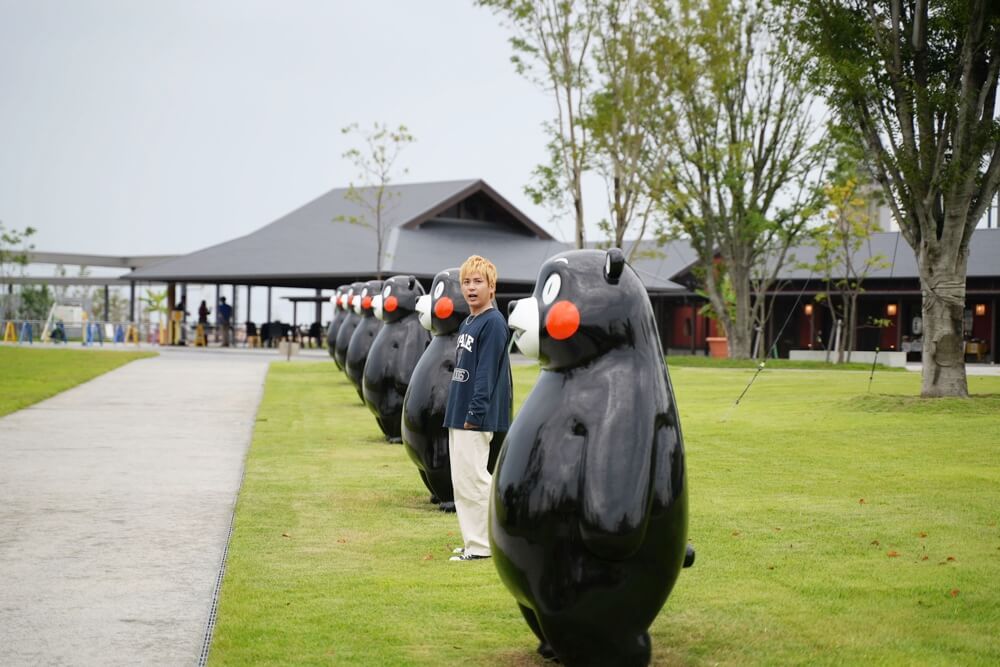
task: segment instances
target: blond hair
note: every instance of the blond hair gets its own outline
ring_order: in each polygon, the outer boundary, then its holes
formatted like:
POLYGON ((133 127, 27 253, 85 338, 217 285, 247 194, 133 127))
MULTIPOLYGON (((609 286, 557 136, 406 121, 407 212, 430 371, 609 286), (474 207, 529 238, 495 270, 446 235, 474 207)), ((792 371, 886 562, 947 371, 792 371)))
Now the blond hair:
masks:
POLYGON ((497 271, 495 265, 488 260, 478 255, 472 255, 460 266, 460 282, 464 282, 465 278, 472 273, 480 273, 486 281, 489 288, 495 290, 497 279, 497 271))

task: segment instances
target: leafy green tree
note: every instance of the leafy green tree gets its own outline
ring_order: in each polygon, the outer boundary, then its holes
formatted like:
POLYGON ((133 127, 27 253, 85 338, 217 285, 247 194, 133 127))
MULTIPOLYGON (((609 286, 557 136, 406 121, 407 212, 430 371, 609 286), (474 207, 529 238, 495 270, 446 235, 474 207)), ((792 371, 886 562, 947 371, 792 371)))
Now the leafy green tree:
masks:
MULTIPOLYGON (((129 320, 129 300, 117 289, 111 288, 107 290, 108 300, 107 308, 109 321, 114 322, 124 322, 129 320)), ((92 302, 92 309, 96 318, 103 319, 105 311, 105 292, 102 287, 93 291, 92 302)))
POLYGON ((635 257, 642 241, 651 230, 661 239, 663 230, 655 205, 657 194, 662 188, 657 179, 663 176, 664 148, 655 141, 656 121, 662 110, 654 76, 653 64, 658 56, 654 49, 655 32, 648 0, 597 0, 588 4, 596 16, 596 40, 593 48, 594 64, 598 81, 596 90, 592 95, 584 125, 590 132, 593 167, 605 180, 610 218, 601 221, 598 226, 606 234, 608 245, 625 249, 625 235, 631 232, 633 243, 627 254, 629 261, 635 257))
POLYGON ((476 0, 476 4, 490 9, 502 18, 513 34, 510 41, 514 54, 511 59, 519 73, 538 85, 551 95, 555 105, 555 119, 544 125, 550 139, 547 146, 550 158, 548 164, 539 165, 534 171, 535 183, 525 189, 537 204, 547 204, 560 211, 569 202, 574 214, 576 248, 585 247, 583 184, 583 174, 588 168, 591 152, 585 120, 591 93, 592 72, 589 51, 597 29, 596 0, 476 0))
POLYGON ((777 282, 780 269, 793 259, 790 253, 823 203, 817 177, 826 152, 824 134, 812 111, 812 100, 798 65, 797 45, 779 13, 765 0, 654 0, 657 60, 655 64, 656 88, 662 93, 656 136, 665 156, 660 202, 676 235, 688 237, 697 255, 702 286, 727 335, 731 358, 750 358, 754 331, 762 331, 774 302, 764 297, 777 282), (728 308, 722 275, 730 280, 734 303, 728 308), (716 269, 717 262, 724 264, 724 273, 716 269))
POLYGON ((856 345, 857 315, 857 301, 864 291, 863 282, 874 269, 889 267, 889 262, 884 255, 871 253, 870 241, 872 233, 878 230, 877 222, 871 214, 870 195, 857 177, 848 177, 825 187, 828 203, 825 223, 812 230, 812 237, 817 250, 815 261, 809 266, 824 282, 825 290, 817 295, 817 300, 826 304, 833 322, 840 318, 845 324, 844 343, 838 351, 837 363, 850 362, 851 353, 856 345), (867 245, 868 254, 861 252, 867 245))
POLYGON ((903 236, 916 253, 922 290, 923 348, 922 397, 968 396, 968 387, 964 363, 963 315, 965 307, 967 267, 971 234, 1000 187, 1000 124, 996 116, 997 81, 1000 68, 1000 2, 987 0, 788 0, 797 10, 797 23, 808 53, 812 74, 832 104, 864 139, 868 164, 882 189, 903 236))
MULTIPOLYGON (((22 274, 29 261, 29 253, 34 247, 27 240, 38 231, 30 226, 20 230, 6 227, 0 220, 0 284, 6 278, 12 277, 17 272, 22 274)), ((3 312, 4 319, 11 319, 14 315, 14 304, 11 298, 11 289, 2 297, 4 303, 3 312)))
POLYGON ((169 314, 169 305, 167 302, 167 293, 164 291, 155 291, 147 288, 144 296, 140 297, 140 302, 143 304, 147 319, 150 313, 154 313, 158 315, 158 322, 165 323, 169 314))
POLYGON ((20 301, 18 317, 23 319, 43 321, 47 319, 49 311, 54 302, 53 296, 47 285, 23 285, 20 290, 20 301))
MULTIPOLYGON (((333 222, 345 222, 362 226, 372 230, 376 238, 376 277, 381 280, 384 255, 383 250, 389 231, 386 218, 398 202, 399 193, 391 189, 391 184, 396 175, 396 163, 403 149, 416 140, 403 124, 392 130, 383 123, 375 123, 371 130, 363 130, 355 123, 342 129, 342 134, 359 136, 362 148, 354 147, 342 154, 357 167, 360 185, 351 182, 344 198, 359 205, 360 213, 356 215, 344 215, 335 217, 333 222)), ((402 169, 400 175, 405 174, 407 169, 402 169)))

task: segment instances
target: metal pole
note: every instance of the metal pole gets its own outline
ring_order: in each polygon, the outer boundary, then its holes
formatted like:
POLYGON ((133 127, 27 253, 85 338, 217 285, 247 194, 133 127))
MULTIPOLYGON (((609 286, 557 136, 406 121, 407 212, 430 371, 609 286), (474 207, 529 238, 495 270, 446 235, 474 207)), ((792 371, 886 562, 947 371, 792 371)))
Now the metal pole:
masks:
POLYGON ((110 320, 109 314, 110 310, 110 292, 109 285, 105 284, 104 287, 104 321, 107 322, 110 320))
POLYGON ((251 322, 252 318, 251 302, 252 303, 251 297, 252 293, 251 294, 252 286, 247 284, 246 303, 246 320, 251 322))
POLYGON ((129 316, 130 322, 136 322, 135 297, 135 282, 130 280, 130 301, 129 316))
POLYGON ((272 290, 271 286, 268 286, 267 291, 267 322, 272 322, 271 302, 272 304, 272 290))
POLYGON ((322 323, 322 289, 316 289, 315 292, 316 292, 317 300, 315 306, 315 322, 322 323))

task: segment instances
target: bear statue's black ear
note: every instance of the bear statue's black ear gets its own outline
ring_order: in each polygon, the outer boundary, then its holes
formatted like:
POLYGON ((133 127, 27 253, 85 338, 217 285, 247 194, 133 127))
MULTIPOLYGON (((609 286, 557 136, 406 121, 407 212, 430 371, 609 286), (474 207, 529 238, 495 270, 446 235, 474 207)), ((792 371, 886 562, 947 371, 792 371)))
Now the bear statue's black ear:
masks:
POLYGON ((617 248, 612 248, 608 250, 604 270, 605 278, 608 283, 613 284, 617 284, 624 268, 625 262, 624 255, 621 249, 617 248))
POLYGON ((414 289, 416 280, 414 275, 410 275, 409 278, 408 285, 408 289, 412 291, 414 289))

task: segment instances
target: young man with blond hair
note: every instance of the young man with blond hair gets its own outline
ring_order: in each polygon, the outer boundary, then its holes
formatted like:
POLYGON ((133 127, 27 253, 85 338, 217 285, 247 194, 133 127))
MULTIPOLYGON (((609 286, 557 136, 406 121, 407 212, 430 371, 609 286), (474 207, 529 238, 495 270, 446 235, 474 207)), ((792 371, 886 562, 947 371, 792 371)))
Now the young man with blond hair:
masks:
POLYGON ((470 561, 489 557, 488 524, 488 511, 491 476, 487 468, 493 434, 508 431, 512 404, 508 341, 508 330, 505 318, 493 307, 497 278, 496 268, 490 261, 475 254, 462 263, 459 276, 463 296, 470 307, 470 314, 460 327, 457 341, 455 367, 450 387, 444 425, 449 429, 449 451, 456 510, 464 544, 450 560, 456 561, 470 561))

